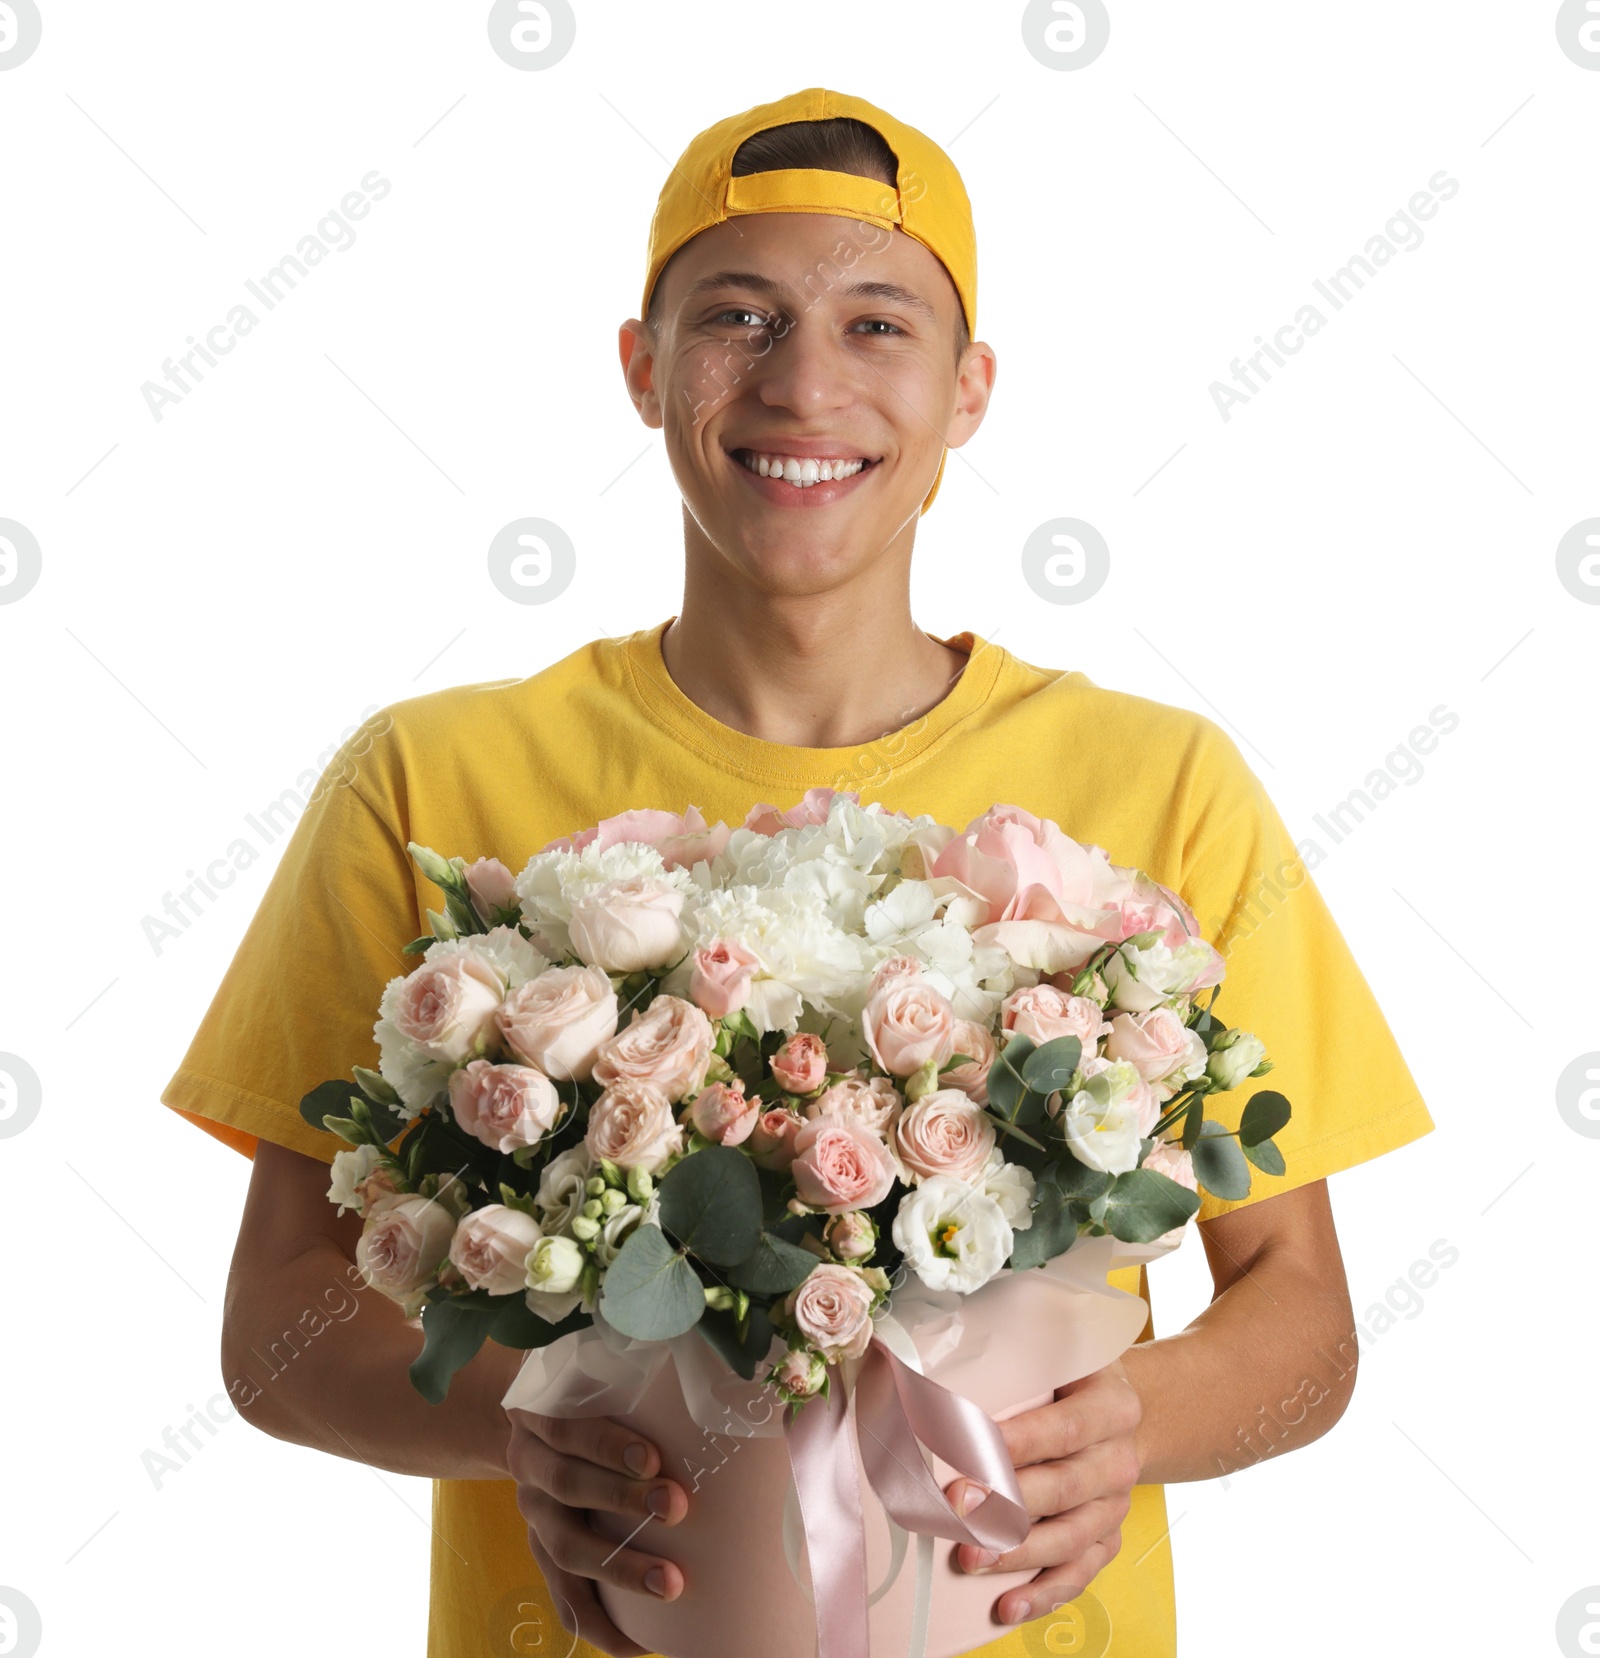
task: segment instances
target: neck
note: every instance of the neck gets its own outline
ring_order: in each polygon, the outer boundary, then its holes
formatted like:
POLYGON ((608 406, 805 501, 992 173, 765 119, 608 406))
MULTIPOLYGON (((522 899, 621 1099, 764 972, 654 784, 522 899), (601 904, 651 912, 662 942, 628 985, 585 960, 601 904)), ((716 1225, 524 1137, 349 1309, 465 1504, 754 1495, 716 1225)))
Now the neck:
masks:
POLYGON ((911 723, 947 696, 968 661, 966 655, 931 638, 912 619, 909 600, 909 560, 867 572, 843 588, 823 594, 775 595, 733 578, 725 565, 689 560, 682 611, 662 638, 662 654, 670 676, 687 697, 716 720, 746 735, 785 746, 835 748, 870 742, 911 723))

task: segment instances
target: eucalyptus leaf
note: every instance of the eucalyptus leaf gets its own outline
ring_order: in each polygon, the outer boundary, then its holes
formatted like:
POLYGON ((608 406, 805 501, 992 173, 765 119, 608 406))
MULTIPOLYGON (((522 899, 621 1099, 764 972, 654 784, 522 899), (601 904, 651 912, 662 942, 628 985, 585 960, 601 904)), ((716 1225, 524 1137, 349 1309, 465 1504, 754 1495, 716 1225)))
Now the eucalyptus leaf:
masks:
POLYGON ((672 1167, 660 1183, 660 1226, 688 1250, 710 1264, 727 1267, 744 1261, 755 1249, 762 1230, 762 1193, 755 1165, 743 1152, 729 1146, 713 1145, 686 1157, 672 1167))
POLYGON ((1154 1170, 1138 1168, 1118 1176, 1106 1200, 1103 1218, 1106 1229, 1123 1242, 1138 1243, 1150 1242, 1185 1222, 1199 1209, 1199 1195, 1154 1170))
POLYGON ((1012 1269, 1019 1271, 1039 1266, 1070 1248, 1079 1235, 1079 1219, 1058 1184, 1042 1179, 1037 1187, 1032 1225, 1015 1233, 1010 1264, 1012 1269))
POLYGON ((417 1391, 432 1404, 439 1404, 447 1396, 453 1374, 473 1359, 487 1338, 498 1314, 493 1310, 474 1306, 461 1306, 448 1299, 428 1303, 422 1310, 424 1348, 409 1368, 410 1378, 417 1391))
POLYGON ((1204 1121, 1203 1095, 1197 1093, 1190 1103, 1185 1116, 1181 1138, 1182 1148, 1192 1151, 1201 1134, 1204 1121))
POLYGON ((1107 1172, 1094 1169, 1069 1154, 1046 1177, 1059 1187, 1064 1197, 1089 1204, 1111 1188, 1114 1177, 1107 1172))
POLYGON ((756 1294, 785 1295, 804 1281, 820 1260, 813 1252, 763 1230, 754 1251, 747 1258, 731 1266, 724 1275, 730 1285, 756 1294))
POLYGON ((1033 1051, 1021 1067, 1023 1078, 1030 1090, 1045 1096, 1065 1089, 1081 1059, 1082 1045, 1078 1037, 1069 1035, 1052 1039, 1033 1051))
POLYGON ((1284 1157, 1273 1139, 1264 1139, 1253 1145, 1242 1145, 1243 1156, 1252 1164, 1267 1174, 1274 1176, 1282 1176, 1286 1169, 1284 1157))
POLYGON ((764 1307, 753 1303, 749 1308, 744 1325, 740 1326, 731 1311, 708 1310, 697 1326, 701 1335, 742 1378, 753 1381, 757 1369, 769 1352, 775 1331, 764 1307))
POLYGON ((1238 1143, 1229 1132, 1214 1120, 1206 1120, 1192 1150, 1194 1172, 1201 1185, 1214 1196, 1229 1201, 1242 1199, 1248 1195, 1251 1183, 1249 1167, 1238 1143))
POLYGON ((706 1310, 702 1283, 690 1264, 655 1224, 638 1224, 630 1232, 603 1279, 599 1311, 622 1334, 644 1340, 667 1340, 688 1330, 700 1320, 706 1310))
POLYGON ((1020 1034, 1015 1036, 997 1056, 991 1067, 986 1083, 990 1107, 998 1115, 1014 1121, 1027 1090, 1021 1068, 1036 1049, 1032 1039, 1020 1034))
POLYGON ((1238 1138, 1242 1146, 1251 1147, 1275 1136, 1290 1121, 1291 1109, 1288 1099, 1276 1090, 1262 1090, 1254 1094, 1247 1103, 1242 1114, 1238 1138))
POLYGON ((545 1346, 569 1333, 587 1327, 593 1320, 579 1307, 558 1322, 552 1323, 531 1311, 522 1295, 510 1296, 498 1310, 490 1327, 490 1338, 502 1346, 519 1349, 530 1349, 545 1346))

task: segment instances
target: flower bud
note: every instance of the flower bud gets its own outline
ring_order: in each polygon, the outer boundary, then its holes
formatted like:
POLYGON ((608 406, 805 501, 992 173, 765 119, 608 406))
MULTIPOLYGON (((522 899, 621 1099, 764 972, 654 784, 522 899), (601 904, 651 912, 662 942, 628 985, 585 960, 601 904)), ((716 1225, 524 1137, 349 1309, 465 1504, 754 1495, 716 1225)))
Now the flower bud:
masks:
POLYGON ((603 1177, 597 1174, 589 1178, 585 1183, 585 1192, 589 1197, 598 1198, 607 1190, 607 1183, 603 1177))
POLYGON ((870 1258, 876 1246, 877 1228, 871 1217, 863 1211, 848 1211, 832 1217, 824 1231, 824 1239, 834 1255, 844 1262, 862 1261, 870 1258))
POLYGON ((607 1190, 599 1200, 604 1215, 610 1216, 629 1206, 630 1199, 626 1192, 614 1188, 607 1190))
POLYGON ((931 1058, 909 1077, 904 1084, 904 1090, 907 1103, 912 1103, 939 1088, 939 1065, 936 1057, 931 1058))
POLYGON ((1252 1033, 1239 1030, 1228 1030, 1218 1037, 1207 1063, 1206 1072, 1218 1089, 1233 1089, 1252 1072, 1265 1056, 1264 1044, 1252 1033))
POLYGON ((571 1231, 575 1237, 585 1242, 591 1241, 599 1234, 601 1227, 599 1220, 580 1213, 571 1223, 571 1231))
POLYGON ((650 1172, 642 1167, 636 1166, 627 1171, 627 1192, 634 1200, 642 1205, 647 1203, 654 1190, 654 1181, 650 1172))

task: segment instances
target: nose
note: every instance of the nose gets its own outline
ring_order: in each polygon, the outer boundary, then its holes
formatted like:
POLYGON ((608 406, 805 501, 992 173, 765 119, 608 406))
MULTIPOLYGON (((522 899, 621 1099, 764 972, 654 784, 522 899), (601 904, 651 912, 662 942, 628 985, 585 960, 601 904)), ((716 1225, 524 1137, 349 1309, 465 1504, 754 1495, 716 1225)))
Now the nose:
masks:
POLYGON ((802 316, 774 334, 769 352, 761 360, 757 371, 759 396, 766 406, 786 409, 801 417, 815 418, 849 407, 857 399, 854 378, 847 353, 822 321, 802 316))

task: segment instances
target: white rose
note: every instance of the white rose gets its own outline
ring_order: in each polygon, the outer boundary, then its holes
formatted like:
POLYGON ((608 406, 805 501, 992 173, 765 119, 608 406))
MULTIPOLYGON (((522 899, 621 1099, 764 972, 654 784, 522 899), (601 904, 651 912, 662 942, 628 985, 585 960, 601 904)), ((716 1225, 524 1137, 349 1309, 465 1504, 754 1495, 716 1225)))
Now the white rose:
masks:
POLYGON ((525 1287, 528 1256, 540 1239, 540 1228, 530 1215, 504 1205, 489 1205, 463 1216, 450 1245, 449 1258, 472 1288, 493 1295, 507 1295, 525 1287))
POLYGON ((526 1260, 525 1283, 527 1288, 551 1295, 562 1295, 577 1289, 585 1261, 584 1251, 573 1238, 545 1236, 537 1241, 526 1260))
POLYGON ((574 900, 569 928, 574 951, 587 963, 620 974, 661 967, 682 953, 683 935, 679 917, 684 903, 684 894, 645 876, 606 884, 574 900))
POLYGON ((977 1183, 982 1192, 995 1200, 1008 1224, 1015 1230, 1029 1229, 1032 1223, 1032 1205, 1036 1190, 1036 1178, 1025 1166, 1007 1161, 997 1146, 991 1153, 987 1169, 977 1183))
POLYGON ((347 1208, 362 1212, 362 1201, 359 1187, 377 1167, 380 1153, 373 1145, 364 1145, 337 1153, 332 1164, 328 1200, 338 1205, 338 1214, 342 1216, 347 1208))
POLYGON ((892 1237, 907 1263, 928 1287, 970 1293, 992 1279, 1004 1266, 1012 1251, 1013 1233, 997 1200, 950 1176, 936 1176, 922 1182, 901 1200, 892 1227, 892 1237))
POLYGON ((1249 1032, 1230 1030, 1219 1036, 1206 1065, 1206 1071, 1219 1091, 1235 1088, 1250 1074, 1265 1056, 1265 1047, 1258 1037, 1249 1032))

